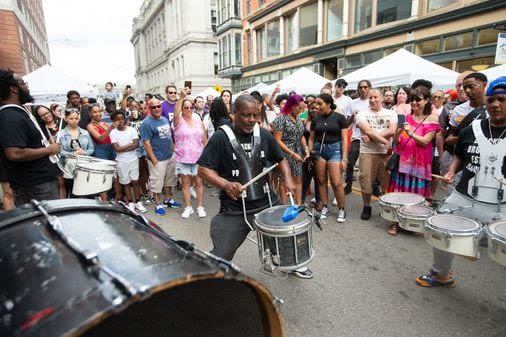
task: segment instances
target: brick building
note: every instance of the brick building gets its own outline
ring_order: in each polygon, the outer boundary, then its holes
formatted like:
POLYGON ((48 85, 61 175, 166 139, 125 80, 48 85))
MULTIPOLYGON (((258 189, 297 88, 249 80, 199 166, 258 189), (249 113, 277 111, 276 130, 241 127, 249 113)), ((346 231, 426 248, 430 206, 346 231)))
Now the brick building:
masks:
POLYGON ((42 5, 42 0, 0 0, 0 30, 2 37, 2 41, 0 44, 0 68, 10 68, 20 75, 24 75, 33 71, 45 64, 49 63, 49 53, 44 15, 42 5))

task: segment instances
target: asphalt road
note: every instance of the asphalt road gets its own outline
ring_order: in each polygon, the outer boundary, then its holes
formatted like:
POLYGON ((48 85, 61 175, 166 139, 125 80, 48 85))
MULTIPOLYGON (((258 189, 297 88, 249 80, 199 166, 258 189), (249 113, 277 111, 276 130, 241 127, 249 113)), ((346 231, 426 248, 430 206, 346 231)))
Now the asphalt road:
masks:
MULTIPOLYGON (((307 280, 290 276, 285 279, 273 277, 261 272, 257 246, 248 241, 243 243, 233 261, 246 274, 260 281, 268 287, 273 294, 284 301, 281 307, 285 322, 286 335, 290 337, 315 336, 324 337, 353 336, 506 336, 506 268, 489 259, 483 249, 480 260, 473 262, 461 257, 456 257, 453 266, 454 274, 457 284, 455 288, 424 288, 415 284, 415 278, 430 269, 431 263, 431 248, 422 236, 416 236, 405 232, 393 237, 387 234, 388 222, 380 218, 377 202, 373 207, 373 217, 368 221, 362 221, 360 217, 362 202, 359 192, 355 191, 346 197, 347 221, 343 224, 336 223, 337 207, 331 206, 331 215, 322 232, 315 227, 314 235, 316 254, 310 266, 314 273, 314 278, 307 280)), ((205 188, 205 206, 208 214, 206 218, 198 219, 195 214, 189 219, 181 219, 182 210, 169 209, 164 217, 155 215, 151 207, 146 215, 175 237, 193 242, 201 250, 210 250, 212 246, 209 234, 211 216, 217 212, 219 199, 212 194, 217 191, 212 188, 205 188)), ((182 194, 177 190, 176 199, 182 201, 182 194)))

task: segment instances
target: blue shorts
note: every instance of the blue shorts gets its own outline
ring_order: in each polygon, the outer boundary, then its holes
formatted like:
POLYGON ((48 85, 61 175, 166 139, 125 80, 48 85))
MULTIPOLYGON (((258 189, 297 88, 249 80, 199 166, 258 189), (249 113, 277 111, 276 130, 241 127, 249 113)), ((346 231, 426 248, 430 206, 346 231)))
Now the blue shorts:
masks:
POLYGON ((198 165, 196 164, 189 164, 176 162, 175 167, 175 171, 176 175, 180 175, 178 174, 192 176, 197 176, 198 169, 198 165))
POLYGON ((108 160, 115 160, 116 155, 113 147, 112 144, 95 144, 95 148, 94 155, 96 158, 108 160))
MULTIPOLYGON (((334 142, 336 143, 324 144, 322 150, 321 148, 320 157, 318 158, 326 160, 328 162, 340 162, 342 158, 341 143, 342 142, 334 142)), ((313 151, 320 151, 321 146, 319 143, 315 143, 313 147, 313 151)))

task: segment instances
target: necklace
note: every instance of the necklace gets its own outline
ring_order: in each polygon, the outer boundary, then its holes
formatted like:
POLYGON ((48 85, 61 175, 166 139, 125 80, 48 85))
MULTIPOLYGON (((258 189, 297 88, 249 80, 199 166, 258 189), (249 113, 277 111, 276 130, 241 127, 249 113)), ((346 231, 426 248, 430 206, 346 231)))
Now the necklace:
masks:
POLYGON ((506 127, 499 136, 500 137, 494 138, 492 133, 491 122, 489 118, 488 124, 490 135, 490 140, 491 144, 495 144, 503 137, 506 132, 506 127))

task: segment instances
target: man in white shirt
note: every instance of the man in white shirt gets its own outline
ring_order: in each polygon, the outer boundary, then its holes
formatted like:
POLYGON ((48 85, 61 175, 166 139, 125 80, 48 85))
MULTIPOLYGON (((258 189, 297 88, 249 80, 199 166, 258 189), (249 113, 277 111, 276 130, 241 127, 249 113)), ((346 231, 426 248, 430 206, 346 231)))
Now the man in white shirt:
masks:
POLYGON ((358 112, 369 108, 369 100, 368 98, 369 92, 372 86, 370 80, 361 80, 358 84, 357 90, 359 93, 359 98, 352 100, 352 112, 350 116, 348 116, 348 126, 352 128, 353 131, 348 158, 349 160, 346 170, 345 190, 345 194, 351 193, 353 180, 354 167, 359 156, 360 150, 360 140, 362 135, 360 130, 355 123, 355 117, 358 112))
POLYGON ((395 111, 386 109, 382 107, 383 96, 381 92, 376 89, 369 90, 369 108, 360 111, 356 116, 356 123, 362 132, 362 136, 360 142, 360 153, 359 176, 364 206, 360 219, 367 220, 371 217, 371 206, 370 206, 373 183, 378 179, 383 190, 387 187, 389 176, 385 166, 387 161, 387 153, 391 148, 391 139, 394 134, 397 127, 397 115, 395 111))

